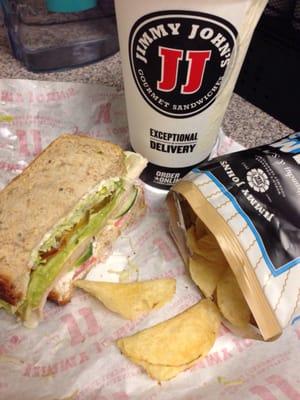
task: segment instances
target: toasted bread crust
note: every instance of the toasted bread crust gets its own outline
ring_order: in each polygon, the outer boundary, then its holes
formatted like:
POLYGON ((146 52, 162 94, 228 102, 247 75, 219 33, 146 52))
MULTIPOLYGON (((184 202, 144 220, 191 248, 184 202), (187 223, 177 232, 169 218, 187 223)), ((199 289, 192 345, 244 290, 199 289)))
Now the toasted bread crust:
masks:
POLYGON ((16 306, 21 299, 22 298, 22 294, 19 290, 18 292, 15 287, 11 284, 10 280, 6 278, 2 275, 0 278, 0 298, 10 304, 16 306))
POLYGON ((118 145, 81 135, 62 135, 48 146, 20 175, 12 180, 0 193, 0 283, 0 298, 13 305, 25 298, 31 270, 29 263, 32 250, 38 245, 48 231, 61 219, 67 215, 84 195, 102 180, 123 175, 126 170, 123 151, 118 145))

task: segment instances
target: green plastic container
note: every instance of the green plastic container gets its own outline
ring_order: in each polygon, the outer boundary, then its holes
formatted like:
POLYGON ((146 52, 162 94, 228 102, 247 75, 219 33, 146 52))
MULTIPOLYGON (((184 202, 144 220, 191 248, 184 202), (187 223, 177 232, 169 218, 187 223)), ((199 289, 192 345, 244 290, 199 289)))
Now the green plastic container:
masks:
POLYGON ((74 12, 78 12, 82 11, 96 7, 97 3, 97 0, 46 0, 46 4, 48 11, 53 12, 59 12, 63 13, 74 12))

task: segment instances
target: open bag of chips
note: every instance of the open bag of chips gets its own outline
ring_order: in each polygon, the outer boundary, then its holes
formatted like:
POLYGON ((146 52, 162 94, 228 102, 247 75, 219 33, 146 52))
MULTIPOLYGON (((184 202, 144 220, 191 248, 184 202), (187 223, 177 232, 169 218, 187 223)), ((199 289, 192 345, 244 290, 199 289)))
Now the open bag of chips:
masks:
POLYGON ((221 312, 224 324, 234 332, 245 337, 268 340, 278 337, 286 327, 292 323, 299 313, 300 303, 300 228, 300 133, 295 133, 275 143, 219 157, 202 165, 188 174, 185 179, 174 186, 168 197, 168 205, 171 217, 170 229, 192 278, 205 297, 214 299, 221 312))

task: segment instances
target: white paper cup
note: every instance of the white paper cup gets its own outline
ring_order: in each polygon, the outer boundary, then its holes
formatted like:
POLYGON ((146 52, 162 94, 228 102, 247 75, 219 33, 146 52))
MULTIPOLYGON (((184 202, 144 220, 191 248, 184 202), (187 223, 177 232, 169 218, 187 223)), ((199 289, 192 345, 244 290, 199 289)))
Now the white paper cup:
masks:
POLYGON ((152 186, 167 189, 185 175, 194 166, 208 157, 215 143, 223 117, 232 93, 254 29, 268 0, 154 0, 150 1, 132 0, 115 0, 123 72, 130 139, 133 150, 140 153, 150 161, 142 176, 143 180, 152 186))

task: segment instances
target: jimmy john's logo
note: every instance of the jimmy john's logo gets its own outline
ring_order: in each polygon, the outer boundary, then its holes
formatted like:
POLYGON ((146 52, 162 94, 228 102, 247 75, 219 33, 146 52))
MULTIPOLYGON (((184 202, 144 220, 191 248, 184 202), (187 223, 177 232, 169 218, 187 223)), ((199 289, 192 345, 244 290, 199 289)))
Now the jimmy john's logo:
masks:
POLYGON ((146 15, 137 21, 131 31, 129 41, 129 52, 132 71, 135 81, 140 92, 146 101, 159 112, 165 115, 179 118, 183 118, 200 113, 212 104, 219 90, 226 70, 234 56, 235 44, 237 33, 236 29, 228 22, 218 17, 202 13, 179 11, 165 11, 146 15))

